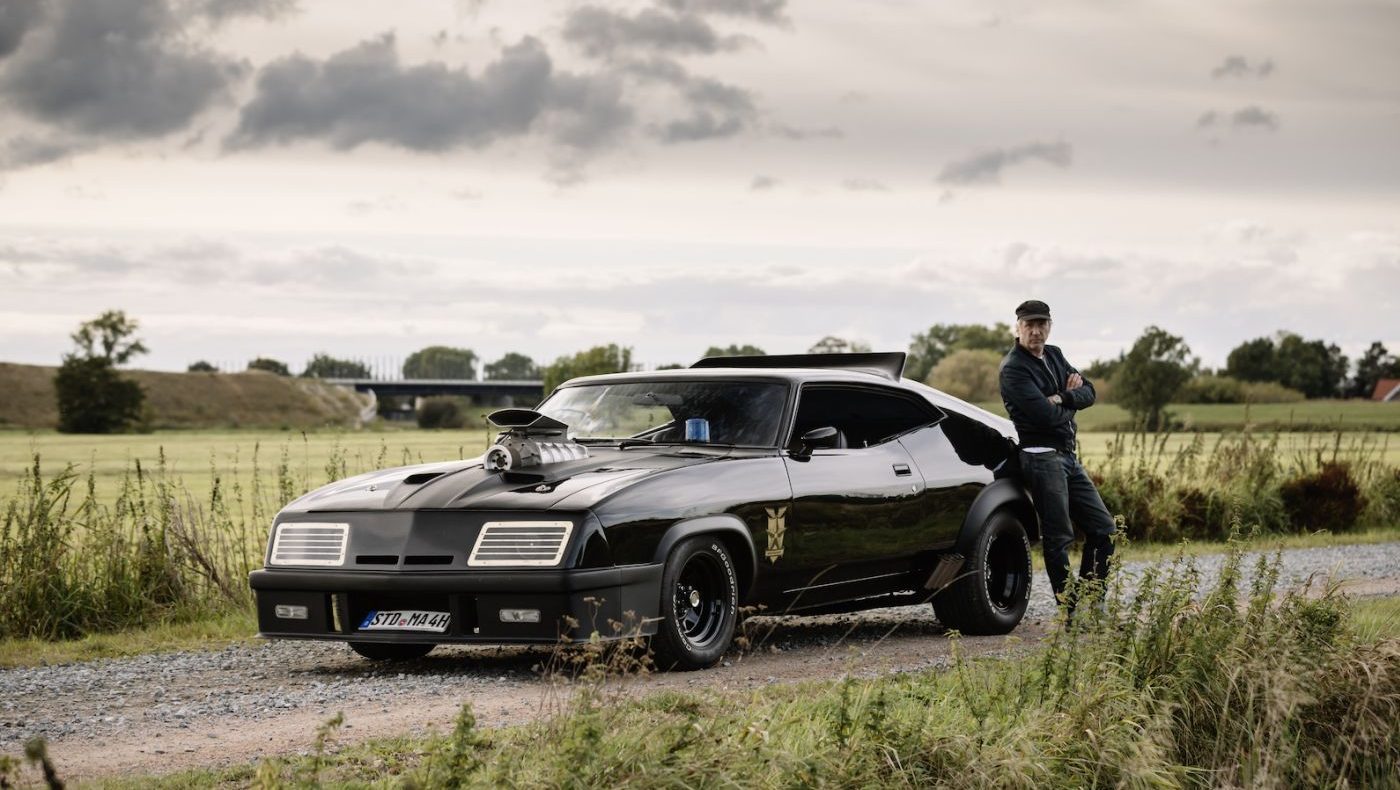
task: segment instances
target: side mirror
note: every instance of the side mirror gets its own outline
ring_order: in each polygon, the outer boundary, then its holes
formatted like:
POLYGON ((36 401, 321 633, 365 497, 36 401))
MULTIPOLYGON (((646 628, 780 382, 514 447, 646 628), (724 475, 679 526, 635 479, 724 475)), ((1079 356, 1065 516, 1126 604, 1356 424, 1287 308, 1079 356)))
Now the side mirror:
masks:
POLYGON ((799 446, 790 454, 795 458, 805 459, 810 457, 814 449, 821 447, 827 447, 834 446, 839 432, 835 427, 827 426, 810 430, 801 435, 798 440, 799 446))

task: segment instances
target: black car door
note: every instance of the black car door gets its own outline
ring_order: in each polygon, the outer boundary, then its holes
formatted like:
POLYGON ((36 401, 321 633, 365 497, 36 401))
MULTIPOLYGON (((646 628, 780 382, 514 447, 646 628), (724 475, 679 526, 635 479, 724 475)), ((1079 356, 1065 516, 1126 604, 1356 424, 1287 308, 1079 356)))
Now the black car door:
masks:
MULTIPOLYGON (((916 463, 897 437, 938 420, 942 414, 922 400, 890 388, 808 384, 801 391, 788 448, 794 451, 802 434, 815 428, 832 427, 839 431, 833 446, 814 449, 809 456, 791 452, 784 458, 793 492, 791 509, 783 515, 781 553, 774 558, 771 546, 765 557, 784 606, 793 609, 909 588, 914 556, 928 543, 918 532, 923 513, 920 498, 926 486, 916 463)), ((770 542, 774 524, 770 514, 770 542)))

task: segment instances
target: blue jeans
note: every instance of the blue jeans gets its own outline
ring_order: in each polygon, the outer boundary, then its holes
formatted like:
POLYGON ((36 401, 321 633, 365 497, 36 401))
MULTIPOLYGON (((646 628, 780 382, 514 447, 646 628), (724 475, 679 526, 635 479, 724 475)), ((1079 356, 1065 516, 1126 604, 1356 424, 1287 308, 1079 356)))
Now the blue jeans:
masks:
POLYGON ((1080 564, 1080 578, 1103 578, 1107 576, 1109 558, 1113 552, 1112 536, 1115 531, 1115 523, 1093 483, 1073 453, 1058 451, 1034 453, 1022 451, 1020 457, 1023 477, 1041 521, 1041 538, 1047 573, 1057 599, 1061 599, 1070 570, 1069 548, 1074 540, 1074 526, 1078 527, 1086 536, 1080 564))

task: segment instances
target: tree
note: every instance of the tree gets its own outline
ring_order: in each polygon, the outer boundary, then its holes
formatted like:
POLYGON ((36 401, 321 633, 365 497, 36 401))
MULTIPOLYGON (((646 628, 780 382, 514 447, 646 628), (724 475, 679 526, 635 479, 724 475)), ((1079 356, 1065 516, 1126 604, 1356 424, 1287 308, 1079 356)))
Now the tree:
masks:
POLYGON ((1262 337, 1245 342, 1231 350, 1227 358, 1226 372, 1230 377, 1245 381, 1279 381, 1280 377, 1276 363, 1276 349, 1273 339, 1262 337))
POLYGON ((1273 338, 1258 338, 1244 343, 1232 350, 1227 358, 1226 372, 1233 377, 1245 381, 1272 381, 1302 392, 1309 398, 1334 397, 1344 389, 1348 362, 1338 346, 1319 340, 1307 340, 1294 333, 1282 331, 1273 338))
POLYGON ((469 349, 436 345, 423 348, 410 355, 403 364, 402 371, 405 379, 430 379, 475 380, 476 374, 477 354, 469 349))
POLYGON ((486 380, 531 380, 540 379, 541 371, 531 357, 515 352, 509 352, 496 361, 485 365, 484 370, 486 380))
POLYGON ((1281 373, 1279 381, 1287 387, 1301 391, 1309 398, 1335 397, 1342 392, 1348 367, 1348 361, 1336 344, 1328 344, 1321 340, 1305 340, 1299 335, 1287 333, 1280 337, 1277 346, 1276 361, 1281 373))
POLYGON ((1115 376, 1114 390, 1117 402, 1128 410, 1137 424, 1147 430, 1156 431, 1166 427, 1167 417, 1166 407, 1184 384, 1192 378, 1199 367, 1199 361, 1191 357, 1189 347, 1181 337, 1175 336, 1156 326, 1149 326, 1126 354, 1115 376))
POLYGON ((122 311, 107 311, 94 320, 83 323, 71 336, 77 349, 65 356, 54 380, 59 418, 58 430, 69 433, 110 433, 128 429, 140 420, 145 394, 138 383, 121 378, 115 367, 148 350, 136 336, 139 322, 127 318, 122 311))
POLYGON ((924 381, 937 364, 951 352, 959 350, 984 350, 1005 353, 1012 343, 1011 327, 1002 321, 990 326, 975 324, 935 324, 925 332, 914 335, 909 348, 904 376, 919 381, 924 381))
POLYGON ((597 346, 570 356, 562 356, 544 369, 544 391, 549 393, 562 382, 575 377, 628 371, 631 367, 632 348, 610 344, 606 346, 597 346))
POLYGON ((115 366, 125 364, 131 357, 149 352, 142 342, 134 336, 139 324, 133 319, 128 319, 123 311, 110 310, 103 313, 97 318, 82 324, 71 336, 78 349, 78 356, 85 359, 100 358, 115 366))
POLYGON ((839 353, 861 353, 870 352, 871 348, 868 344, 858 340, 849 340, 834 336, 825 336, 808 349, 807 353, 812 354, 839 353))
POLYGON ((262 371, 281 376, 291 376, 290 371, 287 365, 280 361, 269 358, 259 357, 249 362, 246 369, 250 371, 262 371))
POLYGON ((1355 373, 1351 381, 1346 394, 1351 397, 1370 398, 1379 380, 1393 378, 1400 378, 1400 359, 1390 354, 1385 346, 1376 340, 1357 361, 1355 373))
POLYGON ((749 344, 741 345, 731 344, 726 347, 712 346, 707 349, 702 356, 707 357, 752 356, 765 356, 764 350, 756 346, 749 344))
POLYGON ((200 372, 217 373, 219 369, 210 363, 204 360, 199 360, 188 365, 187 372, 200 372))
POLYGON ((995 351, 961 349, 949 354, 942 359, 927 378, 928 384, 956 397, 972 402, 1000 401, 999 373, 1003 355, 995 351))
POLYGON ((308 364, 300 376, 310 378, 356 378, 360 379, 371 378, 368 369, 364 364, 352 360, 338 359, 325 354, 316 354, 308 364))

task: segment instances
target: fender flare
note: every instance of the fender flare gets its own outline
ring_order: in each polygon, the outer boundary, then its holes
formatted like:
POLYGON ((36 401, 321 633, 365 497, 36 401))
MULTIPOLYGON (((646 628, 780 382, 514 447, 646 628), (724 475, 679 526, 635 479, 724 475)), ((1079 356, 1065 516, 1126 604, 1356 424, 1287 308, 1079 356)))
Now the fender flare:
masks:
POLYGON ((667 529, 658 545, 653 558, 656 563, 664 563, 673 549, 680 541, 696 535, 717 533, 728 539, 726 545, 733 557, 740 586, 740 601, 744 600, 755 585, 757 569, 756 551, 752 535, 743 521, 731 513, 696 517, 679 521, 667 529))
POLYGON ((1028 492, 1017 482, 1006 477, 992 482, 983 488, 969 509, 959 533, 955 550, 966 556, 970 553, 978 533, 994 511, 1001 508, 1010 508, 1022 522, 1026 530, 1029 541, 1033 543, 1040 539, 1040 526, 1038 516, 1028 492))

